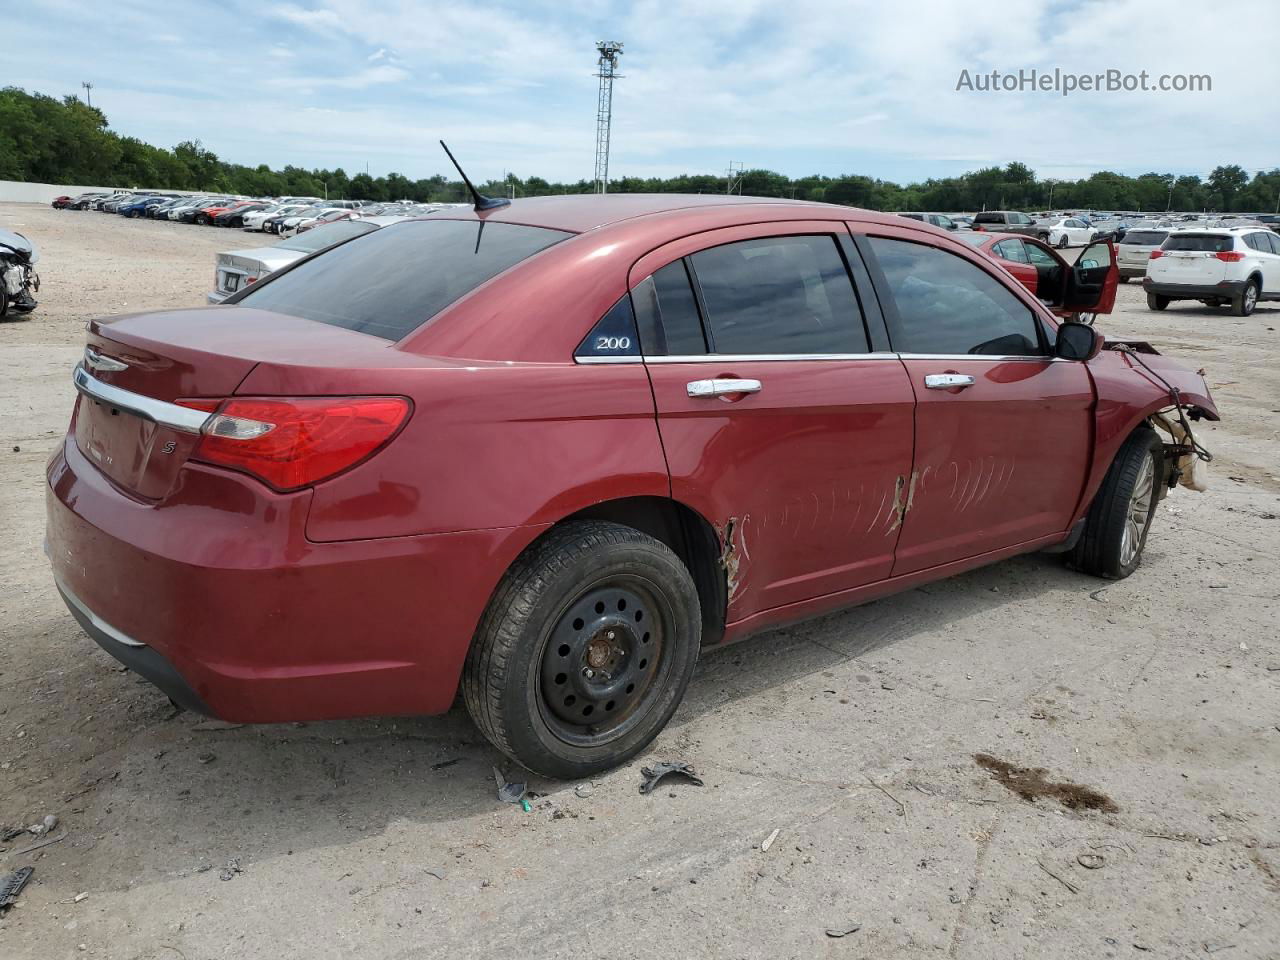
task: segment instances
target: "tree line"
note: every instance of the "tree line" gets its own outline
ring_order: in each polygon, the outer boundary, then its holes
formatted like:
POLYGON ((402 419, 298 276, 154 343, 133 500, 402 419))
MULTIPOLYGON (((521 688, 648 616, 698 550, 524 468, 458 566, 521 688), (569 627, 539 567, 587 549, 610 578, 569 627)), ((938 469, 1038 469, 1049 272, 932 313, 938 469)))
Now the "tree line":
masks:
MULTIPOLYGON (((210 191, 258 196, 302 195, 382 201, 406 199, 421 202, 459 202, 468 199, 463 184, 440 175, 414 180, 395 172, 373 178, 364 172, 350 175, 341 168, 310 170, 290 165, 276 171, 263 164, 253 167, 222 160, 198 140, 185 141, 168 150, 110 131, 105 113, 70 95, 60 99, 8 86, 0 90, 0 180, 210 191)), ((1280 211, 1280 168, 1250 173, 1237 164, 1217 166, 1207 177, 1151 172, 1134 177, 1104 170, 1078 180, 1039 179, 1025 163, 1015 162, 907 185, 861 175, 790 177, 764 169, 745 170, 730 183, 720 176, 695 174, 664 178, 620 177, 609 182, 610 192, 737 193, 828 202, 886 211, 966 211, 1008 208, 1027 210, 1074 209, 1258 212, 1280 211)), ((593 192, 593 181, 555 182, 536 176, 511 176, 479 185, 482 193, 523 197, 593 192)))

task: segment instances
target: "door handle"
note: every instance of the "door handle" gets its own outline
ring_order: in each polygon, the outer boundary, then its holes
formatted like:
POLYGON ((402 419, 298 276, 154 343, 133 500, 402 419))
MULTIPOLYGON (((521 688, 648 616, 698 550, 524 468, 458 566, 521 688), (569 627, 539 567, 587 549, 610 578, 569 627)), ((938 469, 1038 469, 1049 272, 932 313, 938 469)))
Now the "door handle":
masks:
POLYGON ((948 373, 946 374, 929 374, 924 377, 924 384, 927 389, 947 389, 964 388, 975 384, 974 376, 948 373))
POLYGON ((730 394, 757 393, 762 389, 762 382, 756 379, 718 378, 692 381, 687 384, 687 392, 689 397, 712 397, 730 394))

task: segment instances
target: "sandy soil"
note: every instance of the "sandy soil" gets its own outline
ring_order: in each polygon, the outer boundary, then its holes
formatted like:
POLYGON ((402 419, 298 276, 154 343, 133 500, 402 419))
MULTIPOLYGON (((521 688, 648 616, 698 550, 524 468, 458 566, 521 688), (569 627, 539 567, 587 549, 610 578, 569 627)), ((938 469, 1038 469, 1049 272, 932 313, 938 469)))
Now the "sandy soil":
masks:
POLYGON ((1209 493, 1176 492, 1161 506, 1143 568, 1114 585, 1078 576, 1047 555, 1024 557, 705 656, 684 706, 646 758, 587 785, 536 782, 531 812, 497 803, 490 768, 498 760, 458 709, 449 716, 222 729, 181 713, 83 637, 56 595, 42 553, 44 462, 65 426, 73 398, 69 377, 88 317, 132 309, 203 303, 216 250, 255 244, 236 232, 0 204, 0 226, 26 231, 40 246, 45 287, 31 319, 0 324, 0 649, 0 826, 19 827, 56 814, 58 842, 28 854, 30 833, 0 843, 0 872, 33 864, 34 880, 0 922, 0 955, 9 958, 415 957, 452 955, 602 957, 1198 957, 1223 951, 1230 960, 1280 957, 1280 467, 1276 446, 1280 407, 1280 305, 1265 304, 1248 320, 1187 304, 1151 314, 1132 284, 1104 325, 1206 368, 1225 420, 1202 435, 1218 456, 1209 493), (643 762, 687 759, 707 782, 637 794, 643 762), (1041 777, 1019 777, 1002 763, 1045 768, 1041 777))

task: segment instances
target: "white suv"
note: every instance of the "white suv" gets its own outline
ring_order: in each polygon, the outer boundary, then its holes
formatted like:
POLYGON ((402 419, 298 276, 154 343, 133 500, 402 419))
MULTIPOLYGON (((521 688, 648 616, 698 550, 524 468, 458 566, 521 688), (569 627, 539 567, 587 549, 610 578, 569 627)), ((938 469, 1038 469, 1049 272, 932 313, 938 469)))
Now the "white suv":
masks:
POLYGON ((1143 283, 1149 308, 1163 311, 1172 300, 1195 299, 1211 306, 1230 305, 1235 316, 1249 316, 1259 300, 1280 300, 1280 237, 1264 227, 1198 228, 1172 231, 1159 250, 1152 250, 1143 283))

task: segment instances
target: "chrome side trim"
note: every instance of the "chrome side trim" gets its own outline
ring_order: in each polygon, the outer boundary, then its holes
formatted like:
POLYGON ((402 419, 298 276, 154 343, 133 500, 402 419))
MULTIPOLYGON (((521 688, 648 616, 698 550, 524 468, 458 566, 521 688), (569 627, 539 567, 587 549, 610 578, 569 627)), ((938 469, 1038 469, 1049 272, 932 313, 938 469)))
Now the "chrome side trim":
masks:
POLYGON ((897 354, 886 352, 884 353, 816 354, 728 354, 676 355, 645 357, 645 362, 651 364, 678 363, 727 363, 801 361, 845 361, 868 360, 891 360, 899 358, 897 354))
POLYGON ((125 411, 157 424, 185 433, 198 434, 211 414, 148 397, 101 382, 95 378, 82 366, 76 366, 73 375, 73 383, 78 391, 96 401, 125 411))
POLYGON ((118 372, 128 369, 128 364, 110 357, 105 356, 101 354, 91 346, 86 346, 84 353, 84 362, 88 367, 101 372, 118 372))
POLYGON ((574 357, 577 364, 608 364, 631 363, 665 364, 686 363, 730 363, 794 361, 819 361, 902 360, 995 361, 1074 362, 1063 358, 1051 356, 905 353, 883 352, 871 352, 852 354, 767 354, 745 355, 719 354, 649 356, 574 357))
POLYGON ((912 353, 903 353, 896 355, 905 360, 925 360, 1006 362, 1013 361, 1042 362, 1055 362, 1064 361, 1064 358, 1045 355, 1034 356, 1020 355, 949 354, 912 353))
POLYGON ((92 611, 59 579, 55 577, 55 584, 67 602, 72 606, 94 626, 115 641, 124 645, 137 648, 147 645, 130 637, 104 621, 92 611))

